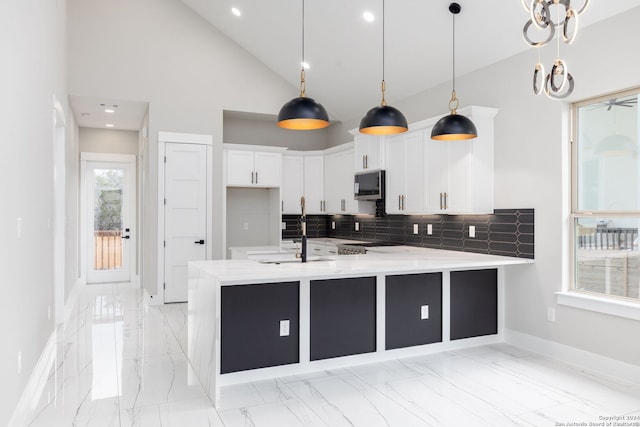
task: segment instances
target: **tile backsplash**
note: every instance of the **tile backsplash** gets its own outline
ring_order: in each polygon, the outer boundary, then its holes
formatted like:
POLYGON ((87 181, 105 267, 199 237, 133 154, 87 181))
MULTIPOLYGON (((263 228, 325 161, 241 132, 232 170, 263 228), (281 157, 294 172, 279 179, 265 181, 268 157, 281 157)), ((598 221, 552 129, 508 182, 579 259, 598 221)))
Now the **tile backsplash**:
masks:
MULTIPOLYGON (((388 215, 384 217, 343 215, 307 215, 307 236, 312 237, 329 237, 376 242, 391 242, 395 244, 498 255, 534 259, 534 209, 496 209, 493 214, 483 215, 388 215), (469 237, 469 226, 475 227, 475 237, 469 237), (333 220, 336 224, 335 231, 329 226, 333 220), (418 234, 414 234, 414 224, 418 226, 418 234), (428 234, 428 225, 431 225, 432 233, 428 234), (357 221, 359 231, 355 231, 357 221)), ((282 220, 288 227, 282 231, 282 239, 292 239, 301 235, 298 215, 283 215, 282 220)))

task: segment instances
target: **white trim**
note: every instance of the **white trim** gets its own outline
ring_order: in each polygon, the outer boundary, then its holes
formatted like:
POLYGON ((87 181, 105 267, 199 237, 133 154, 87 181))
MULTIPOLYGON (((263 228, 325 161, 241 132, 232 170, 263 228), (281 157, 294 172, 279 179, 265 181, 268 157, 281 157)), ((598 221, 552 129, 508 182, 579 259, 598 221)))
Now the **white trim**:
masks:
POLYGON ((567 364, 578 369, 620 382, 636 384, 640 383, 640 366, 628 363, 590 352, 547 340, 531 335, 522 333, 509 329, 505 329, 504 334, 505 338, 505 342, 524 349, 567 364))
POLYGON ((23 392, 8 424, 9 427, 18 427, 27 425, 30 417, 37 406, 48 379, 56 358, 57 336, 57 329, 54 329, 49 337, 45 346, 30 376, 23 392))
POLYGON ((606 314, 636 320, 640 320, 640 303, 615 299, 596 295, 567 291, 569 292, 556 292, 557 304, 606 314))
POLYGON ((52 206, 53 212, 53 267, 54 315, 55 323, 62 323, 64 318, 64 295, 66 267, 65 259, 66 237, 66 226, 65 221, 66 213, 66 120, 64 108, 54 93, 52 108, 52 164, 53 168, 52 185, 53 202, 52 206))
POLYGON ((284 153, 289 149, 287 147, 277 146, 253 145, 245 144, 223 143, 223 149, 230 150, 250 151, 257 152, 255 151, 262 152, 277 152, 284 153))
POLYGON ((157 233, 158 237, 157 244, 157 280, 156 295, 148 294, 150 304, 155 305, 164 304, 164 247, 165 233, 164 226, 165 164, 166 143, 177 143, 206 145, 206 227, 206 241, 212 243, 206 245, 205 259, 213 259, 213 212, 212 205, 213 191, 212 187, 213 179, 213 135, 180 133, 161 131, 158 134, 158 143, 157 174, 158 178, 157 185, 157 233))

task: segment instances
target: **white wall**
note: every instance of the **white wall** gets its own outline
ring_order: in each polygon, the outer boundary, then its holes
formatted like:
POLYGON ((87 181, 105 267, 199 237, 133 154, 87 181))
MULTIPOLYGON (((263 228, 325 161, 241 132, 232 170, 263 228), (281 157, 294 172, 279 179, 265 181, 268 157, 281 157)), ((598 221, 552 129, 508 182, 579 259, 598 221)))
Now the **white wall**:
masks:
POLYGON ((329 147, 329 129, 327 128, 311 131, 296 131, 279 128, 275 124, 277 119, 269 120, 244 119, 225 115, 224 122, 223 138, 225 143, 260 145, 287 147, 292 150, 306 151, 315 150, 322 150, 329 147))
POLYGON ((81 127, 79 130, 79 147, 81 152, 107 153, 114 154, 127 154, 138 155, 138 131, 121 130, 90 128, 81 127))
MULTIPOLYGON (((456 87, 461 106, 478 105, 500 108, 495 123, 495 208, 535 208, 535 265, 507 268, 506 313, 507 328, 630 363, 640 365, 640 342, 637 338, 640 322, 557 305, 555 293, 567 285, 569 247, 567 238, 569 201, 569 103, 550 100, 543 95, 534 96, 531 87, 533 66, 537 60, 537 53, 534 49, 457 79, 456 87), (547 322, 547 307, 556 308, 556 323, 547 322)), ((640 58, 637 54, 636 42, 640 37, 640 7, 582 30, 572 47, 562 47, 562 53, 576 82, 575 92, 567 101, 572 102, 640 85, 640 58)), ((451 90, 450 82, 395 104, 406 115, 409 123, 445 113, 451 90)), ((346 130, 358 127, 360 116, 332 129, 333 144, 350 141, 346 130)), ((544 64, 551 64, 554 58, 555 46, 542 50, 544 64)))
MULTIPOLYGON (((297 95, 297 89, 280 78, 197 15, 178 0, 112 0, 107 2, 100 0, 69 0, 68 28, 69 70, 69 93, 77 95, 89 95, 149 102, 149 143, 144 160, 147 171, 144 203, 148 206, 157 206, 157 148, 158 131, 212 134, 214 141, 214 191, 213 200, 214 240, 221 242, 214 250, 214 258, 223 257, 222 234, 222 166, 223 110, 246 111, 275 115, 285 102, 297 95)), ((144 284, 150 294, 158 294, 157 268, 154 256, 157 246, 157 221, 154 214, 145 216, 144 230, 146 238, 142 245, 145 249, 144 284)))
POLYGON ((0 105, 2 155, 0 155, 0 198, 2 206, 0 213, 0 282, 2 293, 0 300, 0 335, 2 342, 0 353, 0 425, 7 425, 10 417, 33 369, 54 327, 53 318, 48 318, 49 306, 53 311, 52 242, 53 163, 52 158, 53 126, 53 95, 62 102, 63 108, 68 112, 65 81, 65 34, 66 0, 25 0, 3 2, 0 18, 0 50, 4 59, 0 71, 0 91, 3 101, 0 105), (22 352, 22 373, 17 375, 17 353, 22 352), (22 237, 17 239, 17 218, 22 218, 22 237))

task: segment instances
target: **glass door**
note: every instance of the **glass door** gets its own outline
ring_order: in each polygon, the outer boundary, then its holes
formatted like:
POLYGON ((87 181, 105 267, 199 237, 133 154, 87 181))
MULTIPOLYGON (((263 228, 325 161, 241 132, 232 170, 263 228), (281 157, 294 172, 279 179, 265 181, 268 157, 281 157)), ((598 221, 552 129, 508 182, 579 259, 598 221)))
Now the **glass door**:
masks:
POLYGON ((85 174, 86 184, 86 202, 87 268, 87 283, 127 282, 131 280, 131 255, 135 252, 133 243, 134 195, 134 163, 105 161, 91 161, 86 164, 85 174))

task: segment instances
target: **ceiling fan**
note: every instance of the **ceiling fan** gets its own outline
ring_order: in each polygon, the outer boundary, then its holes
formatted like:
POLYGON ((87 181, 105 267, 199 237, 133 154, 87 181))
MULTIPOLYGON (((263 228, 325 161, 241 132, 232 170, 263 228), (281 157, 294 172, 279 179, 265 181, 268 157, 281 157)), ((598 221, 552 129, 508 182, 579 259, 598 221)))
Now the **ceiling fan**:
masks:
POLYGON ((593 107, 593 109, 602 108, 606 107, 606 111, 610 111, 614 106, 621 107, 625 107, 630 108, 634 106, 638 101, 636 97, 631 98, 627 98, 621 99, 615 98, 605 101, 599 103, 593 107))

